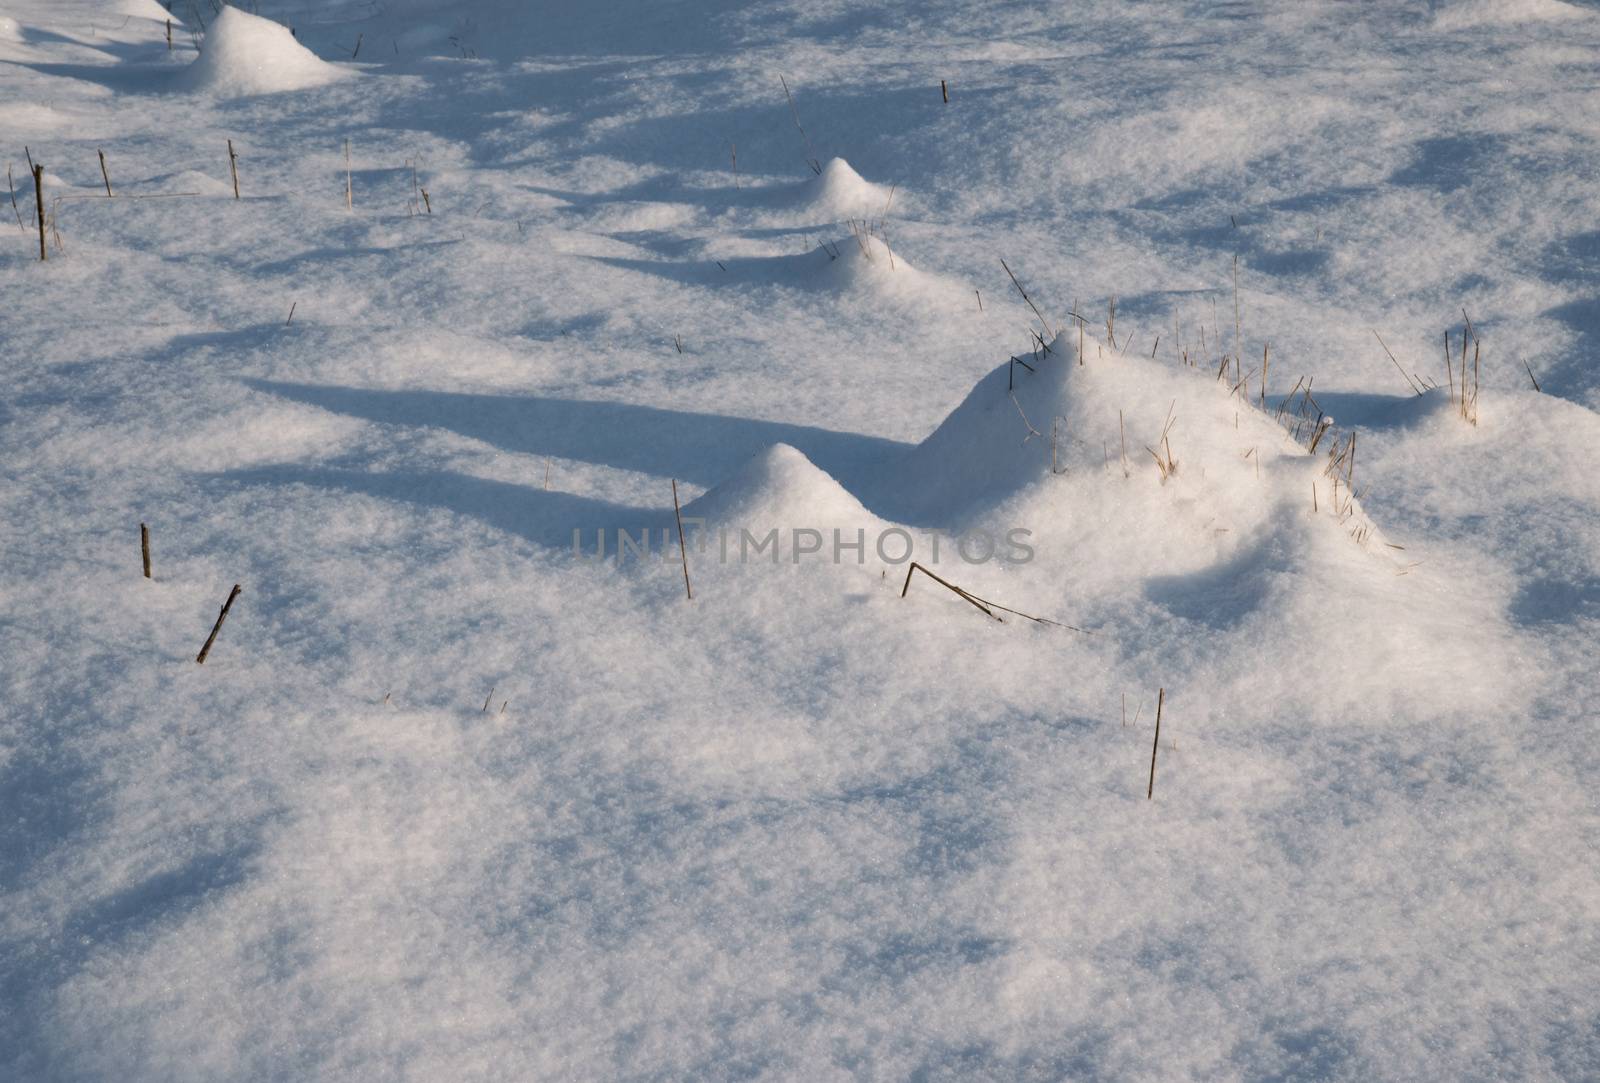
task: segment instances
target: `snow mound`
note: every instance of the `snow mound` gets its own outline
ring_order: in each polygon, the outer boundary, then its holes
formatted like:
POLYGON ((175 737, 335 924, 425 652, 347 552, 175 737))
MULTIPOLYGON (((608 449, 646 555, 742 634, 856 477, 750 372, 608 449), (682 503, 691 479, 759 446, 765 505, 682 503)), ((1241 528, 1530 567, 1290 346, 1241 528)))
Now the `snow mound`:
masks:
POLYGON ((208 26, 199 58, 183 73, 187 88, 228 98, 303 89, 325 85, 348 77, 352 73, 324 61, 300 44, 287 28, 275 22, 228 7, 208 26))
POLYGON ((966 288, 939 275, 922 271, 912 265, 882 237, 863 233, 834 239, 824 251, 833 257, 818 271, 814 281, 822 287, 842 292, 864 289, 908 299, 920 296, 935 300, 953 293, 964 294, 966 288))
POLYGON ((883 215, 890 196, 890 189, 866 180, 842 158, 832 158, 825 164, 820 175, 805 183, 802 189, 802 197, 806 205, 816 210, 840 217, 883 215))
POLYGON ((1435 28, 1451 30, 1525 22, 1573 19, 1586 14, 1576 7, 1561 0, 1461 0, 1461 2, 1440 4, 1435 7, 1434 22, 1435 28))
MULTIPOLYGON (((892 189, 866 180, 844 159, 834 158, 823 165, 821 173, 799 182, 744 189, 735 198, 742 205, 786 217, 798 214, 810 219, 837 220, 851 218, 880 218, 888 207, 892 189)), ((902 196, 896 196, 897 206, 902 196)))
POLYGON ((145 18, 163 22, 170 18, 175 26, 182 26, 182 20, 169 12, 156 0, 120 0, 110 6, 110 11, 115 14, 139 18, 145 18))
POLYGON ((685 516, 701 518, 709 531, 746 529, 758 537, 775 528, 780 534, 780 549, 787 549, 797 528, 824 531, 864 528, 876 522, 875 517, 843 486, 794 447, 779 442, 754 456, 730 477, 684 507, 685 516))
MULTIPOLYGON (((1085 335, 1079 364, 1079 336, 1067 330, 1038 352, 1026 352, 991 371, 924 441, 887 469, 875 485, 877 508, 908 521, 962 524, 998 518, 1033 521, 1057 519, 1061 492, 1072 488, 1079 513, 1091 500, 1102 507, 1101 520, 1111 538, 1170 527, 1169 515, 1176 507, 1203 507, 1212 527, 1246 536, 1263 527, 1282 509, 1329 515, 1373 547, 1383 539, 1347 490, 1336 492, 1326 453, 1338 447, 1343 435, 1330 430, 1312 455, 1270 412, 1278 406, 1269 393, 1269 410, 1258 409, 1259 385, 1239 389, 1200 370, 1128 356, 1085 335), (1134 486, 1137 499, 1098 492, 1107 485, 1134 486)), ((1315 418, 1300 424, 1298 436, 1309 445, 1315 418)), ((1433 409, 1430 397, 1414 409, 1433 409)))

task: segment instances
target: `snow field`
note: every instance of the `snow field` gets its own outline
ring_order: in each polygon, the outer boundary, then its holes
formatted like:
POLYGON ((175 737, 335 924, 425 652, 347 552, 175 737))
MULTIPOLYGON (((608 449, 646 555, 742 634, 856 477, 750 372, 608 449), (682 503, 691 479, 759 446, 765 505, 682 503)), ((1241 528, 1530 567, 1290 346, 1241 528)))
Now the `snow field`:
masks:
POLYGON ((200 54, 148 4, 15 3, 0 31, 0 142, 45 163, 63 244, 42 266, 25 228, 0 249, 8 385, 1 400, 0 1074, 23 1079, 578 1078, 1588 1078, 1598 1065, 1593 697, 1600 549, 1593 470, 1595 285, 1592 15, 1569 5, 1224 6, 675 4, 271 4, 210 19, 200 54), (868 556, 722 563, 691 549, 692 605, 676 561, 575 561, 572 531, 672 528, 671 480, 691 513, 730 524, 931 534, 1031 529, 1033 560, 937 567, 979 596, 1093 633, 984 616, 945 589, 868 556), (1478 425, 1463 424, 1442 388, 1414 396, 1372 339, 1375 324, 1407 369, 1439 380, 1438 341, 1468 307, 1485 348, 1478 425), (1311 455, 1272 414, 1302 375, 1337 425, 1311 455), (1356 500, 1342 511, 1325 454, 1354 431, 1356 500), (191 660, 233 582, 245 589, 204 668, 191 660), (1166 689, 1154 800, 1145 800, 1156 689, 1166 689), (137 524, 153 526, 155 580, 138 577, 137 524), (1266 413, 1249 373, 1271 343, 1266 413), (1050 322, 1044 328, 998 264, 1003 256, 1050 322), (224 143, 239 147, 242 199, 234 201, 224 143), (354 210, 344 208, 344 139, 352 141, 354 210), (119 197, 96 198, 103 148, 119 197), (1231 317, 1237 253, 1243 342, 1231 317))

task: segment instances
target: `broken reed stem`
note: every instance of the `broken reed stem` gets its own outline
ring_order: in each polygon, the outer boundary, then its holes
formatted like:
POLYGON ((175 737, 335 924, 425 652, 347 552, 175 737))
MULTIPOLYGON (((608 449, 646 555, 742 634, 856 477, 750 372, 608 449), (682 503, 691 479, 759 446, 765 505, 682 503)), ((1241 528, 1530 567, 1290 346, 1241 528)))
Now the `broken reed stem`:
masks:
POLYGON ((1533 373, 1529 364, 1524 358, 1523 360, 1524 366, 1530 378, 1534 391, 1542 393, 1542 389, 1533 373))
POLYGON ((168 51, 171 52, 173 47, 172 40, 172 22, 169 17, 166 21, 166 43, 168 51))
POLYGON ((977 297, 980 313, 984 312, 984 307, 981 298, 981 291, 975 289, 975 293, 977 297))
POLYGON ((220 610, 219 615, 205 643, 196 658, 197 664, 203 664, 206 660, 209 653, 231 608, 231 606, 240 593, 242 588, 239 584, 235 584, 230 593, 227 600, 220 610))
POLYGON ((919 570, 929 577, 989 616, 997 620, 1001 619, 994 614, 990 608, 974 596, 935 574, 916 562, 912 562, 909 567, 906 578, 903 585, 901 597, 906 598, 912 575, 919 570))
POLYGON ((344 141, 344 150, 346 165, 346 186, 347 210, 353 210, 353 189, 349 140, 347 137, 344 141))
POLYGON ((97 150, 99 161, 108 198, 115 196, 110 182, 106 159, 102 148, 97 150))
MULTIPOLYGON (((419 191, 422 197, 424 204, 426 213, 431 216, 431 201, 429 194, 425 188, 419 186, 419 191)), ((520 222, 519 229, 520 231, 520 222)))
POLYGON ((149 532, 147 525, 141 522, 140 527, 143 577, 147 579, 153 578, 151 562, 149 532))
POLYGON ((285 325, 286 327, 292 324, 293 317, 297 306, 297 301, 291 303, 291 305, 285 325))
POLYGON ((687 564, 686 545, 679 500, 677 492, 675 479, 672 479, 672 487, 675 515, 680 545, 680 556, 682 564, 687 600, 692 601, 693 596, 687 564))
POLYGON ((1158 704, 1155 727, 1155 736, 1153 741, 1147 800, 1153 799, 1153 787, 1156 769, 1156 758, 1159 745, 1159 736, 1164 704, 1164 688, 1158 691, 1158 704))
POLYGON ((1125 479, 1131 477, 1128 467, 1126 452, 1125 429, 1124 416, 1123 411, 1119 408, 1119 433, 1120 457, 1125 479))
POLYGON ((32 166, 36 196, 36 206, 38 222, 40 261, 47 261, 45 206, 43 202, 43 164, 36 163, 32 166))
POLYGON ((736 189, 740 189, 740 185, 737 167, 737 147, 735 142, 730 142, 730 150, 733 178, 736 189))
POLYGON ((491 690, 486 698, 482 711, 485 713, 489 712, 496 686, 491 686, 491 690))
POLYGON ((912 574, 919 570, 988 615, 1003 623, 1003 619, 992 611, 997 610, 1019 616, 1034 622, 1068 629, 1088 635, 1095 634, 1084 629, 1060 622, 1035 616, 1000 605, 990 600, 979 597, 942 578, 916 562, 912 562, 903 585, 901 597, 906 597, 912 574))
POLYGON ((941 79, 941 92, 944 104, 948 104, 949 100, 948 92, 946 82, 945 80, 941 79))
POLYGON ((234 194, 237 201, 240 197, 239 182, 238 178, 237 161, 238 157, 234 149, 231 139, 227 139, 227 145, 234 194))

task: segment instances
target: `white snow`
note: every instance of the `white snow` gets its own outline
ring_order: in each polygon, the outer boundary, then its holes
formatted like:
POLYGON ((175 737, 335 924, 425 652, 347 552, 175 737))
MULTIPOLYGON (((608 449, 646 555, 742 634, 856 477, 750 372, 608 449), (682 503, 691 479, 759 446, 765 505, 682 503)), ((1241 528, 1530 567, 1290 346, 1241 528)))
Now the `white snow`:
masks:
POLYGON ((250 14, 230 5, 223 8, 206 30, 198 57, 183 74, 182 84, 192 90, 226 98, 292 91, 325 85, 348 77, 351 72, 322 60, 296 40, 288 28, 269 19, 250 14))
POLYGON ((162 7, 114 0, 10 0, 0 21, 0 142, 16 188, 0 254, 0 1079, 1589 1079, 1600 1076, 1600 743, 1594 739, 1600 630, 1600 338, 1600 187, 1595 7, 1544 2, 1166 4, 624 0, 589 6, 478 0, 178 3, 171 51, 162 7), (48 260, 41 263, 29 158, 44 166, 48 260), (204 666, 193 660, 235 583, 242 588, 204 666), (153 578, 141 575, 139 524, 150 527, 153 578), (686 518, 688 601, 672 501, 686 518), (1463 419, 1461 375, 1480 388, 1463 419))
POLYGON ((1562 0, 1433 0, 1434 24, 1441 29, 1458 30, 1537 20, 1565 20, 1584 16, 1583 10, 1562 0))

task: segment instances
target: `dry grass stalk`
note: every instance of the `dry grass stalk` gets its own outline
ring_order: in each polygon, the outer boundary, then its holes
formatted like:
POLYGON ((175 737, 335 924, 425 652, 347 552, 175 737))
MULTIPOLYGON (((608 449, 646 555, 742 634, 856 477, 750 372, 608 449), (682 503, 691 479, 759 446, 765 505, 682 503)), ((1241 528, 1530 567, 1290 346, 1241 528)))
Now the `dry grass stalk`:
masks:
POLYGON ((1012 401, 1028 430, 1029 435, 1025 437, 1023 443, 1025 444, 1031 439, 1036 436, 1042 437, 1042 434, 1035 428, 1031 424, 1024 411, 1013 392, 1008 392, 1008 396, 1012 401))
POLYGON ((1236 253, 1233 259, 1233 293, 1235 313, 1235 356, 1242 356, 1242 329, 1238 285, 1238 257, 1236 253))
POLYGON ((110 182, 106 159, 102 148, 97 150, 99 160, 108 199, 115 196, 110 182))
POLYGON ((1147 799, 1153 799, 1153 787, 1156 769, 1156 759, 1159 742, 1160 729, 1164 705, 1164 687, 1158 691, 1158 704, 1155 727, 1155 733, 1153 741, 1147 799))
POLYGON ((906 597, 913 572, 920 571, 925 575, 954 593, 995 620, 1003 623, 1003 619, 996 614, 994 610, 1012 614, 1037 623, 1064 628, 1086 634, 1094 634, 1078 627, 1035 616, 1003 606, 975 595, 939 576, 917 562, 912 562, 909 567, 906 578, 903 584, 901 598, 906 597))
POLYGON ((21 216, 20 211, 15 192, 11 166, 8 162, 7 176, 11 202, 17 222, 21 231, 26 234, 27 228, 21 216))
POLYGON ((1124 412, 1119 407, 1119 439, 1120 457, 1125 480, 1131 476, 1128 466, 1126 451, 1124 412))
POLYGON ((36 163, 32 166, 35 185, 38 223, 40 260, 44 262, 47 258, 46 235, 46 215, 43 197, 43 165, 36 163))
POLYGON ((1051 334, 1051 329, 1050 325, 1020 283, 1002 257, 1001 262, 1009 277, 1015 287, 1040 321, 1046 335, 1051 334))
POLYGON ((241 592, 242 588, 239 584, 235 584, 221 609, 214 625, 202 648, 196 658, 197 664, 204 664, 226 618, 230 611, 232 605, 241 592))
POLYGON ((819 176, 822 172, 822 168, 809 138, 801 124, 797 109, 784 77, 780 73, 780 81, 790 108, 795 126, 800 133, 805 144, 808 156, 806 160, 813 173, 819 176))
POLYGON ((1396 368, 1416 395, 1421 396, 1424 391, 1412 377, 1408 375, 1375 329, 1371 329, 1386 354, 1396 368))
POLYGON ((674 502, 674 508, 680 545, 680 554, 686 591, 687 600, 692 601, 693 596, 687 564, 686 546, 681 513, 675 479, 672 479, 672 490, 674 502))

